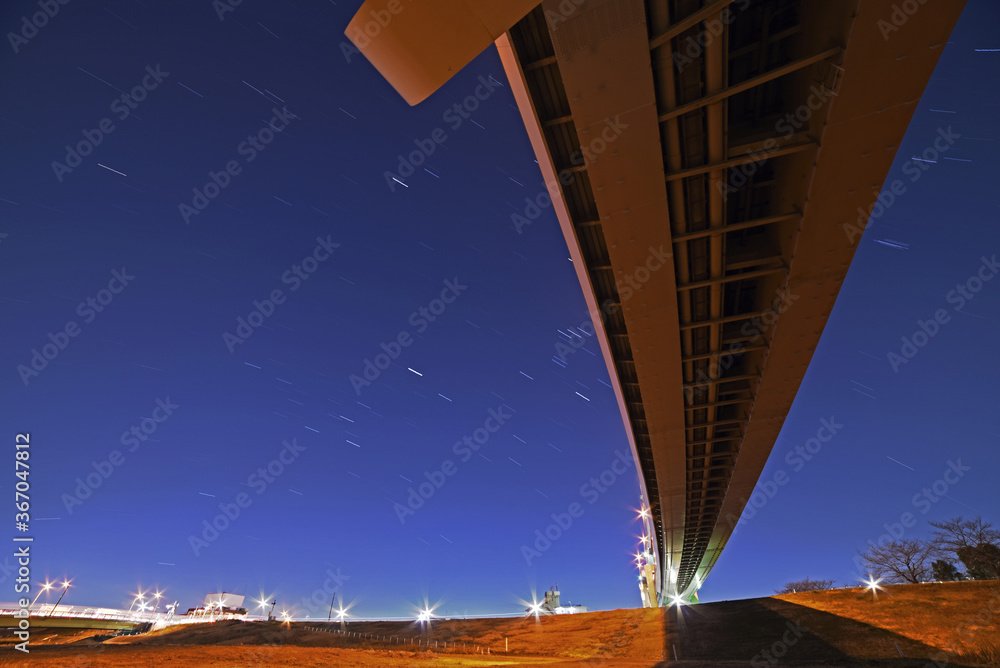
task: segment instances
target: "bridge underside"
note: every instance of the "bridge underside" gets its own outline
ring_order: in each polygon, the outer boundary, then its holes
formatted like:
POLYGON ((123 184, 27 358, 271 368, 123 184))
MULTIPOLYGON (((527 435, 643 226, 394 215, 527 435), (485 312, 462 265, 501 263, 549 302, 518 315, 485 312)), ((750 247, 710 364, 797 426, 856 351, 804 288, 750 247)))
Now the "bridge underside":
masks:
MULTIPOLYGON (((689 596, 699 588, 725 545, 753 489, 787 415, 850 264, 857 239, 842 226, 857 226, 859 209, 867 212, 887 173, 913 113, 964 2, 925 4, 886 40, 881 22, 892 20, 893 0, 810 1, 802 0, 544 0, 496 42, 573 259, 619 401, 651 517, 660 596, 689 596)), ((437 8, 434 32, 461 30, 447 10, 451 0, 437 8)), ((402 13, 388 29, 406 30, 402 13)), ((395 86, 392 67, 379 68, 395 86)))

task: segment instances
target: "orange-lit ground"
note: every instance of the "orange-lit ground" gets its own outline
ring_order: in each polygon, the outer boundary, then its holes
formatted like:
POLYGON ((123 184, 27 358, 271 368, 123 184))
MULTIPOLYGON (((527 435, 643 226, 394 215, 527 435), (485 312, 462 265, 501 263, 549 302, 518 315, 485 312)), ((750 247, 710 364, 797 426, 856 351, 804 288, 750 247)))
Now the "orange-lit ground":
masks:
POLYGON ((435 620, 427 635, 412 623, 350 623, 348 630, 397 638, 372 640, 312 630, 308 624, 289 625, 231 622, 187 626, 139 636, 121 637, 99 644, 86 640, 87 633, 46 638, 44 631, 36 630, 30 656, 18 655, 9 645, 0 649, 0 665, 51 668, 125 668, 156 666, 232 668, 255 666, 317 667, 322 666, 460 667, 487 666, 602 666, 608 668, 657 665, 675 654, 685 666, 891 666, 895 668, 924 668, 936 660, 951 666, 1000 666, 1000 582, 977 582, 893 587, 880 594, 877 602, 863 590, 838 590, 750 600, 703 604, 681 610, 623 610, 566 616, 518 619, 435 620), (438 648, 419 647, 412 642, 420 638, 438 643, 438 648), (460 645, 444 650, 444 642, 460 645))

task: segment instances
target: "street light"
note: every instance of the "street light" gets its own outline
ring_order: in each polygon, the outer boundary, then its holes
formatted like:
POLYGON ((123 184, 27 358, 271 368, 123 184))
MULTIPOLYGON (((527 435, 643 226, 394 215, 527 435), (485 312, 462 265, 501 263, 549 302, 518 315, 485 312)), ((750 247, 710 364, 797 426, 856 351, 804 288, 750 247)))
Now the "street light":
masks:
POLYGON ((134 607, 137 602, 142 602, 145 596, 144 592, 140 589, 136 594, 128 611, 130 614, 134 607))
POLYGON ((57 602, 47 617, 51 617, 54 613, 71 584, 70 580, 65 580, 63 584, 64 588, 57 602))
POLYGON ((55 583, 49 583, 46 579, 46 582, 42 585, 42 589, 38 593, 29 608, 34 606, 41 594, 47 591, 53 587, 55 583))
POLYGON ((155 603, 151 606, 151 612, 155 611, 156 607, 158 607, 159 601, 159 599, 164 595, 158 590, 152 595, 156 599, 155 603))

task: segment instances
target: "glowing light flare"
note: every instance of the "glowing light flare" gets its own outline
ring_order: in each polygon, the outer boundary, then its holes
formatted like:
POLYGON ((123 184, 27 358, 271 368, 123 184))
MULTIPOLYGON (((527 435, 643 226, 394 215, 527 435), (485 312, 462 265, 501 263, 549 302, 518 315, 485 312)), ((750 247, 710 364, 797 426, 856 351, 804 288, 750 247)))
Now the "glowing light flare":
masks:
POLYGON ((434 617, 434 611, 443 603, 440 599, 432 606, 425 596, 421 607, 414 606, 417 613, 417 621, 423 623, 432 621, 434 617))
POLYGON ((877 595, 878 591, 882 589, 878 584, 882 581, 881 578, 877 579, 870 574, 869 575, 868 580, 862 580, 867 590, 871 591, 873 595, 873 600, 877 600, 878 596, 877 595))

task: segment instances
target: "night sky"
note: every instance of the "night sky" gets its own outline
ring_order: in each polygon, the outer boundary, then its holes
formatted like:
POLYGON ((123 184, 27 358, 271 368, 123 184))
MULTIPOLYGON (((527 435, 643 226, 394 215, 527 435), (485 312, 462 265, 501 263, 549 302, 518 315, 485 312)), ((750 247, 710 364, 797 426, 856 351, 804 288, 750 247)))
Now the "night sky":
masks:
MULTIPOLYGON (((510 217, 545 188, 495 49, 489 49, 420 106, 409 108, 363 57, 345 50, 343 32, 361 1, 299 3, 247 0, 220 14, 221 2, 63 4, 37 33, 21 19, 40 11, 36 2, 9 2, 0 12, 6 38, 2 54, 0 233, 4 423, 12 460, 14 434, 29 431, 34 580, 73 578, 65 604, 129 607, 136 590, 159 588, 183 610, 220 591, 277 598, 280 609, 325 618, 333 590, 360 616, 407 616, 426 601, 439 615, 518 612, 523 601, 557 583, 564 600, 600 609, 637 606, 638 483, 618 409, 565 244, 551 208, 518 232, 510 217), (551 546, 527 557, 524 549, 575 502, 584 510, 551 546), (408 177, 399 162, 435 136, 434 150, 408 177), (592 485, 622 454, 630 465, 610 486, 592 485), (479 87, 483 98, 471 113, 454 109, 479 87)), ((767 595, 787 581, 807 577, 854 581, 854 552, 910 511, 919 519, 906 537, 926 537, 926 522, 961 515, 1000 520, 996 368, 1000 277, 965 298, 956 292, 1000 251, 995 164, 1000 68, 995 32, 1000 9, 987 0, 970 0, 914 117, 885 185, 899 179, 903 191, 866 230, 830 321, 758 487, 782 470, 790 477, 736 532, 701 592, 702 601, 767 595), (941 309, 947 318, 905 364, 888 358, 941 309), (825 421, 843 426, 808 462, 794 454, 825 421), (934 502, 915 499, 950 467, 961 459, 962 477, 934 502), (947 135, 947 150, 934 157, 923 151, 947 135)), ((0 600, 15 600, 9 557, 0 564, 0 600)), ((12 462, 0 488, 13 491, 12 462)))

